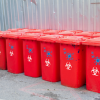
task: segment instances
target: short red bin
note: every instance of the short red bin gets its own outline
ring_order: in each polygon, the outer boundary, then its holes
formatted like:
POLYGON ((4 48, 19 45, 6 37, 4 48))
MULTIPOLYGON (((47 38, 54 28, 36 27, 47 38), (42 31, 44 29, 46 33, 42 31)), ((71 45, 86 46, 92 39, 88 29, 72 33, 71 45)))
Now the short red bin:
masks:
POLYGON ((100 38, 93 38, 95 39, 90 39, 82 43, 85 45, 86 45, 86 86, 87 90, 89 90, 95 92, 100 93, 100 38))
POLYGON ((60 81, 60 44, 58 43, 56 43, 56 39, 57 41, 60 37, 64 37, 61 35, 62 36, 58 35, 47 35, 45 36, 41 36, 39 40, 40 42, 41 40, 41 60, 42 74, 42 79, 47 81, 54 82, 60 81))
POLYGON ((60 39, 59 42, 61 43, 60 46, 60 63, 61 79, 61 84, 65 86, 73 87, 74 88, 78 88, 84 85, 86 80, 85 69, 86 65, 85 60, 85 46, 84 46, 80 43, 82 43, 82 40, 85 40, 81 37, 77 37, 69 36, 70 37, 65 37, 60 39))
POLYGON ((7 34, 2 37, 5 37, 6 39, 6 46, 7 60, 7 66, 8 72, 15 73, 15 74, 22 73, 24 71, 23 62, 23 41, 20 39, 18 38, 23 34, 11 33, 9 34, 7 34))
POLYGON ((4 38, 1 36, 3 36, 3 32, 0 31, 0 69, 5 70, 7 69, 6 56, 6 42, 4 38))
POLYGON ((24 65, 24 73, 26 76, 35 77, 40 77, 41 75, 41 53, 40 42, 36 40, 42 35, 37 33, 37 34, 32 33, 34 34, 25 34, 19 38, 23 39, 23 51, 24 65))

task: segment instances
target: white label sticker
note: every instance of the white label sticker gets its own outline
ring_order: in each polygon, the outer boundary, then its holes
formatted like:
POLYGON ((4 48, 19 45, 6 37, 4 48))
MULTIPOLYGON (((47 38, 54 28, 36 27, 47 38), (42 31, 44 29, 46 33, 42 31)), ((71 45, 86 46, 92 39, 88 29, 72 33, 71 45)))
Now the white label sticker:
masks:
POLYGON ((13 56, 14 55, 13 51, 10 51, 10 56, 13 56))
POLYGON ((31 55, 28 55, 27 60, 28 58, 28 62, 32 62, 32 58, 31 55))
POLYGON ((45 63, 48 68, 51 64, 48 58, 47 60, 46 58, 45 63))
POLYGON ((92 75, 96 76, 100 76, 98 75, 99 73, 99 71, 97 67, 96 68, 92 67, 94 68, 91 70, 92 75))
POLYGON ((71 70, 72 68, 72 66, 70 62, 67 62, 65 66, 67 70, 71 70))

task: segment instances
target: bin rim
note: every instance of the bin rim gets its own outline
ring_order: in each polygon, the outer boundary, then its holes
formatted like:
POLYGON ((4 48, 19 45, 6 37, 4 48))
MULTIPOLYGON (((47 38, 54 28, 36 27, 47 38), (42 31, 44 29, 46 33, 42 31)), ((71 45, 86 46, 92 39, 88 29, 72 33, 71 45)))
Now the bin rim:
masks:
POLYGON ((32 29, 34 30, 29 30, 29 32, 38 33, 43 33, 44 31, 45 30, 37 29, 32 29))
POLYGON ((84 45, 93 46, 100 46, 100 38, 91 38, 93 39, 88 39, 84 41, 82 41, 83 46, 84 45))
POLYGON ((57 34, 67 36, 71 36, 75 35, 75 33, 70 31, 62 31, 64 32, 60 32, 57 34))
POLYGON ((18 32, 18 29, 9 29, 6 31, 17 32, 18 32))
POLYGON ((81 32, 83 33, 76 33, 75 36, 81 36, 92 37, 93 35, 93 33, 85 32, 81 32))
POLYGON ((12 38, 17 39, 24 33, 22 32, 11 32, 2 36, 5 38, 12 38))
POLYGON ((50 35, 48 34, 53 35, 60 33, 59 32, 59 30, 47 30, 42 33, 45 34, 50 35))
POLYGON ((64 44, 77 45, 81 45, 83 40, 84 41, 87 39, 81 36, 80 37, 78 36, 65 36, 64 38, 60 38, 57 42, 62 43, 60 44, 64 44))
POLYGON ((45 36, 40 36, 40 38, 38 38, 38 41, 47 42, 52 42, 52 43, 56 42, 57 44, 57 40, 60 40, 58 39, 64 36, 62 35, 43 35, 45 36))
POLYGON ((4 35, 2 31, 0 31, 0 37, 1 39, 3 35, 4 35))
POLYGON ((24 34, 18 38, 25 40, 37 40, 40 36, 44 35, 40 33, 35 33, 31 34, 32 33, 28 34, 24 34))
POLYGON ((5 35, 10 33, 10 31, 0 31, 0 37, 2 37, 2 39, 5 35))
POLYGON ((98 34, 93 34, 93 37, 100 37, 100 33, 96 33, 98 34))
POLYGON ((81 30, 76 30, 76 33, 80 33, 84 31, 81 30))

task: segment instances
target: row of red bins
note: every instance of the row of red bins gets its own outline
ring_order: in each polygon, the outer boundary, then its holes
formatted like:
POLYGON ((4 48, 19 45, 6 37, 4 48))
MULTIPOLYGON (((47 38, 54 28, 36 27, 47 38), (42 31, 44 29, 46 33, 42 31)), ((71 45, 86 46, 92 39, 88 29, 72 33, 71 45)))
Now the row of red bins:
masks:
POLYGON ((2 30, 0 33, 0 69, 5 70, 7 69, 9 73, 10 72, 16 74, 23 73, 23 71, 26 76, 34 77, 38 77, 42 76, 42 79, 47 81, 54 82, 61 81, 61 84, 65 86, 73 87, 74 88, 78 88, 86 84, 86 86, 87 90, 88 90, 100 93, 100 51, 100 33, 98 32, 84 32, 80 30, 78 31, 67 31, 61 30, 63 31, 55 30, 46 30, 26 29, 10 29, 8 30, 3 32, 2 30))

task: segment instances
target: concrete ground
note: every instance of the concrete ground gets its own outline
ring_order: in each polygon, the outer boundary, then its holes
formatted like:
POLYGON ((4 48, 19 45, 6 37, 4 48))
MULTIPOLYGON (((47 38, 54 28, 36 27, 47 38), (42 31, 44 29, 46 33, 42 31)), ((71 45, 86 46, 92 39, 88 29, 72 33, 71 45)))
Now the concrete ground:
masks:
POLYGON ((17 74, 13 74, 6 71, 0 70, 0 100, 100 100, 100 94, 92 92, 86 90, 86 86, 84 86, 80 88, 76 89, 68 87, 62 86, 60 82, 54 83, 49 82, 42 80, 41 76, 40 78, 33 78, 25 76, 24 73, 16 75, 17 74))

